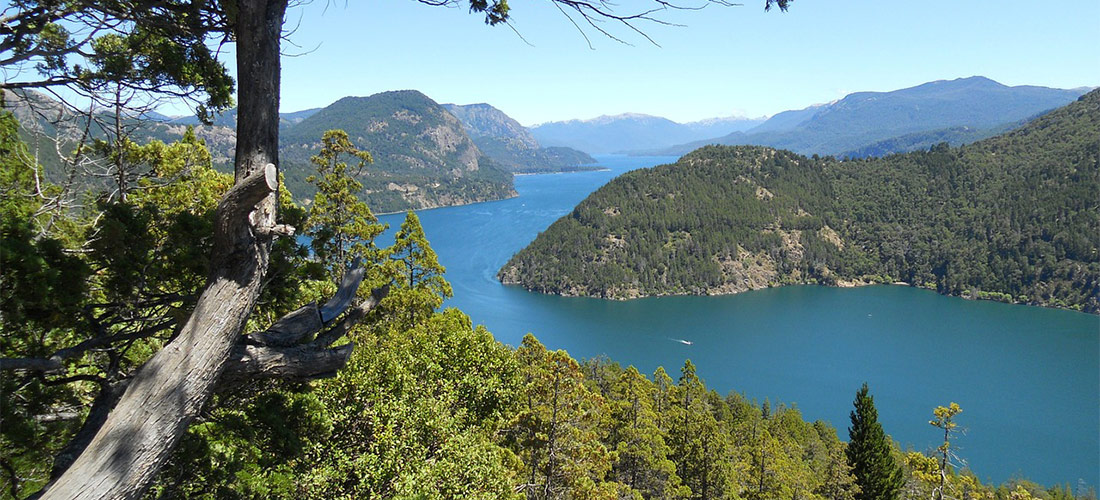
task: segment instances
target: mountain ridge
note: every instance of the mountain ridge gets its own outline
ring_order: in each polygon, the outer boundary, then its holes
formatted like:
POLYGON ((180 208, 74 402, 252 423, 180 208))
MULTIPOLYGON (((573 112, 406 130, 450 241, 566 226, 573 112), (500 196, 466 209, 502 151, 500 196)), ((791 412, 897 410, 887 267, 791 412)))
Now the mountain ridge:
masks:
POLYGON ((544 146, 559 146, 570 147, 592 154, 616 153, 658 146, 670 146, 687 140, 702 139, 715 134, 748 129, 760 123, 761 119, 734 117, 714 118, 685 123, 681 123, 662 117, 638 113, 623 113, 616 115, 603 115, 589 119, 546 122, 530 127, 531 134, 544 146))
POLYGON ((769 146, 805 154, 836 155, 856 150, 905 135, 958 127, 996 130, 1008 124, 1020 121, 1072 102, 1084 92, 1074 89, 1056 89, 1030 85, 1008 86, 985 77, 973 77, 933 81, 910 87, 886 92, 856 91, 834 102, 776 114, 763 124, 744 132, 682 144, 667 148, 653 148, 643 152, 647 154, 679 155, 708 144, 769 146))

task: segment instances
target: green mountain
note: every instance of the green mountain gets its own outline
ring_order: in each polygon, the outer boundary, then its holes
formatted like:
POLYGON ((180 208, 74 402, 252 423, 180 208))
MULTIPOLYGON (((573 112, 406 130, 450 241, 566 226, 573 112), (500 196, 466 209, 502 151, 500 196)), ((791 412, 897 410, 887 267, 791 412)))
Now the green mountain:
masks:
POLYGON ((64 154, 73 149, 68 147, 57 147, 55 141, 59 139, 65 143, 74 143, 80 139, 84 129, 77 120, 77 115, 66 106, 42 93, 31 90, 12 91, 4 90, 0 95, 4 110, 12 112, 16 119, 20 123, 19 136, 42 167, 48 181, 60 184, 65 178, 59 153, 64 154))
MULTIPOLYGON (((903 149, 885 150, 880 153, 905 152, 904 146, 914 143, 913 138, 893 139, 902 136, 951 129, 989 130, 987 137, 1012 124, 1069 103, 1084 93, 1085 89, 1057 89, 1033 86, 1006 86, 987 78, 977 76, 947 81, 936 81, 909 88, 888 92, 860 92, 851 94, 836 102, 778 114, 759 126, 744 132, 735 132, 722 137, 693 142, 654 151, 663 154, 683 154, 708 144, 770 146, 803 154, 840 155, 865 148, 881 149, 884 141, 893 140, 903 149)), ((977 140, 980 134, 959 134, 943 138, 949 142, 963 142, 977 140)))
POLYGON ((857 160, 818 159, 764 147, 708 146, 686 155, 674 164, 626 173, 595 192, 515 256, 497 274, 501 281, 548 293, 619 298, 669 294, 721 294, 786 284, 815 283, 839 286, 900 281, 950 294, 1100 312, 1100 135, 1100 91, 1093 91, 1071 104, 1043 116, 1014 131, 962 147, 937 146, 928 151, 857 160))
POLYGON ((461 121, 465 130, 480 150, 504 168, 517 173, 531 173, 589 170, 599 167, 583 167, 597 162, 590 155, 574 149, 563 147, 542 148, 528 130, 516 121, 498 109, 488 104, 481 103, 466 105, 444 104, 444 108, 461 121))
POLYGON ((381 93, 368 97, 346 97, 322 109, 282 132, 280 157, 287 185, 296 196, 308 198, 312 196, 312 187, 304 181, 314 171, 308 159, 319 151, 321 134, 330 129, 344 129, 358 148, 371 152, 375 161, 361 172, 359 179, 364 185, 363 197, 376 213, 454 205, 505 198, 515 195, 510 174, 483 155, 465 132, 460 122, 441 106, 420 92, 408 90, 381 93))
MULTIPOLYGON (((43 93, 28 90, 16 92, 4 91, 4 108, 13 112, 20 124, 20 133, 23 138, 38 155, 39 161, 43 166, 49 179, 54 182, 60 182, 68 176, 57 151, 66 154, 74 149, 85 132, 86 119, 63 103, 43 93), (62 146, 56 145, 59 139, 62 146)), ((180 139, 189 125, 193 127, 197 137, 204 140, 211 154, 215 167, 222 171, 232 171, 235 144, 236 108, 216 116, 211 125, 204 125, 195 117, 167 117, 154 112, 147 113, 140 119, 126 119, 123 124, 136 142, 143 143, 153 139, 169 142, 180 139)), ((113 127, 114 117, 102 112, 89 126, 87 132, 90 138, 106 138, 103 128, 113 127)), ((316 110, 280 114, 280 126, 284 129, 300 121, 316 110)), ((94 180, 86 183, 94 185, 94 180)))
MULTIPOLYGON (((366 189, 362 196, 375 212, 387 212, 461 204, 505 198, 515 195, 511 173, 499 166, 477 148, 456 118, 435 102, 415 90, 384 93, 369 97, 347 97, 325 108, 280 114, 280 166, 288 187, 297 198, 308 201, 315 191, 305 180, 314 170, 308 159, 318 152, 323 132, 330 129, 344 129, 360 149, 370 151, 375 159, 359 176, 366 189)), ((57 152, 72 151, 84 130, 79 115, 51 97, 35 92, 4 92, 4 106, 12 110, 21 124, 21 134, 46 170, 47 177, 54 182, 62 182, 67 175, 57 152), (59 138, 63 142, 60 148, 53 142, 59 138)), ((231 171, 234 153, 236 109, 218 115, 211 126, 201 125, 193 118, 125 120, 134 140, 141 142, 155 139, 167 142, 179 139, 188 126, 193 126, 198 137, 205 140, 216 167, 224 171, 231 171)), ((542 152, 544 158, 557 158, 562 165, 570 160, 569 152, 542 152)), ((92 125, 91 137, 106 137, 102 132, 92 125)), ((78 179, 82 184, 95 185, 96 179, 78 179)))
POLYGON ((917 132, 875 142, 854 150, 836 155, 841 158, 854 158, 877 157, 898 153, 927 150, 936 145, 946 143, 953 146, 959 146, 971 143, 1010 131, 1023 125, 1030 120, 1021 120, 990 128, 978 129, 964 126, 921 132, 917 132))

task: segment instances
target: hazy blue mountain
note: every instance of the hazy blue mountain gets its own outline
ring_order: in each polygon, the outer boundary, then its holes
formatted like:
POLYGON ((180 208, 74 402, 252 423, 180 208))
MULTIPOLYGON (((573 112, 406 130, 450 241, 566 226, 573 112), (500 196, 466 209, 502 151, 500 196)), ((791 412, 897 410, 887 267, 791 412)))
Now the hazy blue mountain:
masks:
POLYGON ((664 118, 650 115, 628 113, 614 116, 603 116, 588 120, 574 120, 546 123, 531 127, 531 134, 544 146, 565 146, 575 148, 590 154, 601 154, 661 148, 689 141, 713 137, 715 133, 725 134, 750 128, 758 123, 759 119, 731 118, 722 118, 683 124, 664 118))
POLYGON ((323 108, 311 108, 304 110, 296 111, 292 112, 280 113, 280 126, 289 126, 297 124, 321 110, 323 108))
POLYGON ((311 197, 313 189, 304 179, 314 170, 308 159, 319 152, 322 134, 329 129, 344 129, 357 147, 373 154, 374 162, 365 168, 359 177, 365 188, 363 197, 376 213, 461 204, 515 196, 511 175, 483 154, 469 137, 458 119, 433 100, 414 89, 381 93, 366 97, 344 97, 281 132, 281 157, 287 185, 296 196, 311 197))
MULTIPOLYGON (((307 118, 323 108, 311 108, 304 110, 284 113, 280 113, 280 128, 283 129, 296 124, 307 118)), ((218 126, 229 127, 235 130, 236 126, 237 112, 237 108, 233 108, 213 117, 212 125, 218 126)), ((196 126, 202 124, 196 116, 174 117, 167 121, 172 124, 196 126)))
POLYGON ((776 114, 757 126, 745 131, 753 133, 784 131, 793 129, 813 118, 818 112, 824 109, 828 105, 821 104, 815 105, 799 110, 794 110, 784 111, 776 114))
POLYGON ((504 168, 518 173, 551 172, 581 169, 580 165, 596 163, 592 157, 580 151, 566 147, 541 148, 538 142, 526 128, 500 110, 488 104, 481 103, 467 105, 443 104, 443 107, 461 121, 467 133, 482 152, 504 168))
POLYGON ((736 132, 743 132, 754 128, 761 125, 766 121, 764 117, 756 118, 731 117, 713 118, 682 124, 698 136, 713 137, 736 132))
POLYGON ((171 122, 174 118, 155 111, 148 111, 141 114, 141 119, 153 121, 158 122, 171 122))
MULTIPOLYGON (((851 94, 836 102, 778 114, 759 126, 744 133, 734 133, 718 138, 691 142, 653 152, 665 154, 682 154, 707 144, 744 145, 762 145, 791 150, 803 154, 835 155, 868 147, 873 144, 907 135, 950 129, 991 130, 986 137, 994 134, 1008 124, 1020 122, 1043 112, 1068 104, 1085 93, 1087 89, 1057 89, 1033 86, 1009 87, 984 77, 975 77, 936 81, 909 88, 888 92, 860 92, 851 94)), ((898 145, 921 143, 910 138, 895 140, 898 145)), ((983 135, 966 133, 955 138, 969 137, 969 141, 980 139, 983 135)), ((896 152, 876 147, 883 153, 896 152)))
POLYGON ((486 103, 468 104, 470 105, 442 104, 442 106, 460 120, 470 137, 475 140, 482 137, 490 137, 514 142, 518 146, 529 149, 538 148, 539 144, 527 129, 502 111, 486 103))

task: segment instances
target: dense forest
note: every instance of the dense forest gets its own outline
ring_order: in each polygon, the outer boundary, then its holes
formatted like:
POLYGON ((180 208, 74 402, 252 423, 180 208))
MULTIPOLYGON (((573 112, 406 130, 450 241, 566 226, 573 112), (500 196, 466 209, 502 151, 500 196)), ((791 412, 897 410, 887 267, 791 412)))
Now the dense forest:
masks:
POLYGON ((1100 209, 1096 195, 1100 190, 1100 91, 1092 91, 1071 104, 1036 119, 1018 130, 959 148, 941 144, 924 151, 867 159, 812 158, 763 147, 704 146, 673 164, 626 173, 595 192, 516 255, 499 272, 501 281, 548 293, 620 298, 670 294, 720 294, 794 283, 845 285, 902 282, 947 294, 1100 312, 1100 209))
MULTIPOLYGON (((942 498, 1053 499, 1096 498, 1092 492, 1015 480, 993 488, 953 461, 937 461, 935 450, 901 450, 883 436, 864 388, 856 403, 849 448, 827 422, 806 422, 794 405, 755 401, 735 392, 723 396, 708 388, 687 360, 676 379, 660 367, 650 376, 603 358, 581 362, 528 336, 515 348, 504 345, 458 310, 440 308, 452 291, 415 214, 409 212, 391 247, 377 248, 372 239, 383 230, 364 203, 351 195, 363 188, 350 174, 365 155, 340 131, 325 133, 312 163, 316 201, 307 209, 296 206, 285 189, 280 194, 282 220, 303 228, 313 239, 280 238, 272 249, 270 282, 249 321, 250 329, 331 293, 349 262, 366 261, 366 290, 389 282, 386 297, 347 335, 350 357, 339 373, 320 380, 255 380, 221 385, 157 477, 147 498, 655 498, 852 499, 885 473, 895 494, 916 500, 939 490, 942 498), (867 468, 888 455, 891 468, 867 468)), ((217 201, 233 184, 230 176, 216 171, 203 144, 190 133, 176 143, 127 144, 140 178, 124 197, 102 194, 92 206, 59 210, 48 201, 58 188, 35 178, 41 171, 19 138, 12 114, 0 115, 1 244, 0 359, 45 356, 56 366, 1 371, 0 498, 27 498, 70 463, 86 421, 158 349, 175 334, 205 276, 212 243, 208 236, 217 201)))

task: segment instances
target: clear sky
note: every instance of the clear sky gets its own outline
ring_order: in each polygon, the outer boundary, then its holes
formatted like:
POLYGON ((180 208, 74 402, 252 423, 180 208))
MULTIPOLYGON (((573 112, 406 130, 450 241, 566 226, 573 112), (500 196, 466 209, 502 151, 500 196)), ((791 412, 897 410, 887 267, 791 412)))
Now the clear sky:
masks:
MULTIPOLYGON (((524 124, 632 112, 652 114, 683 121, 730 115, 759 116, 834 100, 857 90, 889 91, 935 80, 981 75, 1008 85, 1038 85, 1065 88, 1100 85, 1100 0, 1070 3, 1027 0, 824 1, 796 0, 788 12, 763 12, 763 0, 745 0, 742 7, 711 6, 701 11, 666 11, 655 15, 685 27, 637 24, 661 46, 657 47, 620 26, 605 26, 634 45, 624 45, 586 29, 594 50, 565 16, 547 0, 512 0, 512 24, 526 42, 506 26, 489 27, 465 8, 432 7, 412 0, 314 1, 289 10, 287 28, 296 28, 285 43, 283 64, 282 111, 324 106, 346 95, 362 96, 388 90, 417 89, 439 102, 489 102, 524 124)), ((654 5, 650 0, 619 0, 618 12, 636 11, 654 5)))

